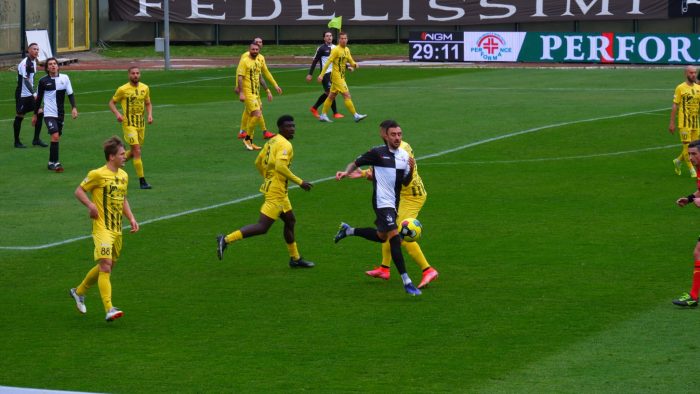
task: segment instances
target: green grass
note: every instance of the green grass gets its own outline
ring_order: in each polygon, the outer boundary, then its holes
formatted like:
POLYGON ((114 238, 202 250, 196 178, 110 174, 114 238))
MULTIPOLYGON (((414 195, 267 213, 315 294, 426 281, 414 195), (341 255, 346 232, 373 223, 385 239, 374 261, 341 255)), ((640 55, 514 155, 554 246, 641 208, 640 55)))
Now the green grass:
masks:
MULTIPOLYGON (((689 287, 698 210, 675 207, 674 200, 696 188, 693 179, 673 175, 671 160, 679 150, 677 137, 667 133, 671 89, 682 80, 682 70, 615 70, 363 68, 348 77, 356 108, 371 117, 357 125, 347 118, 332 124, 319 124, 307 111, 321 90, 303 82, 305 68, 272 70, 286 93, 264 107, 270 128, 279 114, 290 113, 296 117, 294 173, 316 184, 311 192, 291 189, 300 252, 318 265, 313 270, 290 270, 279 223, 268 234, 231 245, 222 263, 216 259, 214 236, 257 220, 261 197, 232 202, 256 194, 260 180, 252 165, 253 157, 235 138, 242 106, 233 98, 231 69, 142 73, 144 82, 151 84, 155 122, 147 128, 143 165, 154 190, 137 190, 132 164, 126 166, 132 182, 129 199, 142 230, 125 236, 123 255, 113 274, 114 303, 125 311, 125 318, 106 325, 97 288, 87 296, 88 314, 81 317, 72 306, 66 290, 78 284, 91 265, 92 247, 90 238, 36 250, 6 249, 11 246, 39 246, 91 234, 86 210, 71 194, 88 170, 103 164, 100 142, 121 130, 105 106, 114 89, 124 81, 124 72, 71 72, 81 117, 67 122, 60 146, 64 174, 46 172, 47 149, 15 150, 10 144, 14 102, 0 98, 0 127, 8 132, 0 148, 0 189, 2 226, 0 230, 0 385, 105 392, 385 392, 390 389, 402 392, 695 392, 700 379, 687 369, 697 360, 698 310, 678 310, 669 301, 689 287), (416 153, 429 196, 420 218, 425 227, 421 247, 441 277, 417 299, 404 295, 396 271, 389 282, 372 280, 362 273, 379 262, 379 246, 352 237, 336 245, 331 240, 340 220, 365 227, 373 222, 368 182, 327 180, 356 156, 379 142, 376 125, 385 118, 397 118, 416 153), (163 217, 228 202, 232 204, 169 218, 163 217)), ((418 267, 408 261, 409 274, 419 280, 418 267)), ((0 82, 11 85, 15 75, 4 73, 0 82)), ((26 123, 22 134, 28 143, 31 132, 26 123)))
MULTIPOLYGON (((248 49, 248 45, 240 44, 229 44, 225 45, 170 45, 170 51, 171 57, 231 57, 235 55, 239 56, 248 49)), ((135 58, 162 57, 163 55, 154 51, 154 45, 139 46, 118 44, 112 44, 100 49, 99 53, 110 58, 135 58)), ((408 56, 406 44, 369 44, 351 43, 350 45, 354 57, 383 56, 408 56)), ((295 44, 275 45, 272 40, 264 44, 264 56, 296 56, 313 57, 319 44, 295 44)))

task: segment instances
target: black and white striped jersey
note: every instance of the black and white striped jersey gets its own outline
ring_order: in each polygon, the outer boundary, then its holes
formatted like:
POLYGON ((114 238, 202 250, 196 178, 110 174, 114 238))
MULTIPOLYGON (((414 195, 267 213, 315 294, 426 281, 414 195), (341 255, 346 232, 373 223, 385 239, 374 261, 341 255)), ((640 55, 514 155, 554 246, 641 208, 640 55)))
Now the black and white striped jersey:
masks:
POLYGON ((34 77, 37 67, 36 60, 32 60, 28 57, 25 57, 17 66, 18 73, 17 80, 16 97, 31 97, 34 93, 34 77))
POLYGON ((394 150, 390 149, 387 145, 381 145, 373 148, 359 157, 355 161, 355 165, 359 167, 369 165, 373 166, 373 206, 375 209, 382 208, 391 208, 398 209, 400 192, 403 184, 407 184, 410 180, 411 174, 408 162, 409 158, 408 152, 401 148, 394 150))
POLYGON ((42 77, 39 81, 37 98, 35 106, 35 112, 38 110, 43 98, 44 117, 53 117, 63 119, 64 113, 65 95, 69 96, 73 94, 72 86, 69 78, 67 75, 59 73, 55 78, 48 75, 42 77))

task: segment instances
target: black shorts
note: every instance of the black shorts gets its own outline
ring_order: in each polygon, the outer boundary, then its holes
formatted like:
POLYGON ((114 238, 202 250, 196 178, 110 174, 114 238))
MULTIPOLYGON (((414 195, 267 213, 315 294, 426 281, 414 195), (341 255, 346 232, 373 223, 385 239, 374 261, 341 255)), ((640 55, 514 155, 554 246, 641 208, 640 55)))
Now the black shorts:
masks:
POLYGON ((60 133, 59 134, 60 137, 62 134, 63 122, 64 124, 63 119, 52 117, 44 117, 44 120, 48 130, 48 134, 60 133))
POLYGON ((330 90, 331 86, 331 78, 330 80, 331 73, 325 73, 322 80, 322 86, 324 91, 327 92, 330 90))
POLYGON ((20 97, 16 99, 16 113, 24 115, 29 112, 33 112, 34 110, 35 101, 33 95, 28 97, 20 97))
POLYGON ((397 213, 394 208, 376 208, 375 211, 376 217, 375 224, 377 228, 378 232, 385 233, 389 232, 389 231, 398 229, 397 222, 396 224, 397 213))

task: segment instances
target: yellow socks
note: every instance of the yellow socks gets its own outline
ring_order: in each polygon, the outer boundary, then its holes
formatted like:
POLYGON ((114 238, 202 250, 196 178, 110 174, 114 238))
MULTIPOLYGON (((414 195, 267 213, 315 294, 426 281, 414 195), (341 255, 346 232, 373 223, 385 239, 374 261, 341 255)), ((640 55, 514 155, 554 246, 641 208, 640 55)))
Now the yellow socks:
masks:
POLYGON ((332 105, 332 100, 331 102, 328 98, 324 101, 322 109, 322 114, 327 114, 328 110, 330 109, 332 105))
POLYGON ((248 125, 247 126, 246 131, 251 140, 252 140, 253 137, 255 132, 255 126, 259 123, 260 119, 260 117, 250 116, 248 121, 248 125))
POLYGON ((105 310, 106 313, 113 307, 111 299, 112 297, 112 293, 110 277, 111 273, 107 272, 100 271, 98 277, 98 286, 105 310))
POLYGON ((240 129, 244 131, 247 131, 247 129, 249 121, 249 117, 248 112, 244 110, 241 119, 241 124, 240 129))
MULTIPOLYGON (((357 112, 351 99, 349 98, 347 98, 343 100, 346 107, 347 107, 351 114, 355 115, 357 112)), ((325 103, 324 106, 325 108, 325 103)))
POLYGON ((141 159, 140 157, 138 158, 134 158, 133 161, 134 168, 138 177, 143 178, 144 177, 144 173, 143 164, 141 159))
POLYGON ((229 234, 225 237, 225 241, 228 243, 230 243, 243 239, 243 238, 242 234, 240 230, 237 230, 229 234))
MULTIPOLYGON (((406 250, 411 257, 419 266, 422 271, 430 267, 430 266, 421 249, 417 242, 402 242, 402 245, 406 250)), ((381 265, 388 267, 392 266, 391 265, 391 257, 390 246, 388 242, 384 242, 382 245, 382 260, 381 265)))
POLYGON ((289 253, 290 257, 294 260, 298 260, 300 257, 300 255, 298 251, 296 242, 292 242, 294 243, 288 243, 287 246, 289 253))
POLYGON ((259 123, 262 131, 263 129, 263 131, 267 130, 266 124, 264 119, 264 115, 263 117, 262 113, 259 119, 259 123))
POLYGON ((97 264, 88 272, 81 284, 77 287, 76 292, 79 296, 85 296, 89 288, 97 282, 99 273, 99 264, 97 264))
POLYGON ((411 257, 419 266, 422 271, 430 267, 430 266, 425 257, 420 247, 417 242, 405 242, 401 245, 404 246, 407 251, 411 257))

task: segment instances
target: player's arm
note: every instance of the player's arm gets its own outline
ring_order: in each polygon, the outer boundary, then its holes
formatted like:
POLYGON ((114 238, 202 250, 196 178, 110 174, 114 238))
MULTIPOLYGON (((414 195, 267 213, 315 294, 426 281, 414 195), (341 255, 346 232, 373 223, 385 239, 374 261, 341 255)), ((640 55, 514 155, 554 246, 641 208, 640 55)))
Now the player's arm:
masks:
POLYGON ((262 66, 262 71, 265 77, 273 86, 277 92, 277 93, 281 95, 282 94, 282 90, 280 86, 279 86, 270 72, 268 68, 264 59, 263 57, 262 66))
POLYGON ((75 101, 74 94, 70 80, 71 79, 67 79, 67 83, 66 94, 68 95, 69 101, 71 105, 71 115, 74 120, 78 117, 78 113, 75 101))
POLYGON ((33 126, 37 126, 36 125, 38 118, 38 114, 42 112, 41 105, 43 98, 45 90, 44 86, 41 82, 41 79, 39 83, 39 84, 36 98, 34 104, 34 114, 33 114, 31 122, 33 126))
POLYGON ((356 171, 359 167, 356 165, 355 161, 349 163, 346 167, 344 171, 340 171, 336 172, 336 180, 340 180, 346 177, 350 177, 350 175, 356 171))
POLYGON ((293 182, 300 186, 303 190, 308 191, 311 189, 312 185, 308 182, 303 180, 291 172, 287 158, 282 156, 278 156, 275 161, 275 171, 284 176, 288 180, 293 182))
POLYGON ((148 98, 147 97, 144 101, 145 106, 148 116, 148 123, 151 124, 152 124, 153 120, 152 109, 152 104, 150 99, 148 98))
POLYGON ((239 101, 244 102, 246 98, 244 89, 243 88, 243 76, 242 74, 238 74, 237 79, 237 92, 239 95, 239 101))
POLYGON ((26 64, 25 62, 25 66, 18 70, 19 74, 22 75, 23 81, 22 81, 27 90, 33 94, 36 99, 36 94, 32 85, 32 82, 29 75, 26 71, 26 64))
POLYGON ((262 76, 260 78, 260 83, 261 85, 264 89, 267 95, 268 101, 272 103, 273 97, 270 90, 267 85, 267 84, 262 76))
POLYGON ((359 68, 359 66, 355 61, 350 53, 349 49, 347 53, 348 57, 348 63, 355 69, 359 68))
POLYGON ((88 208, 90 218, 94 219, 98 219, 98 212, 97 208, 93 202, 89 198, 86 192, 80 184, 76 189, 74 194, 79 201, 88 208))
POLYGON ((117 101, 122 99, 119 89, 116 94, 111 98, 108 104, 111 111, 115 116, 117 120, 120 124, 123 120, 123 116, 119 111, 116 106, 117 101))
POLYGON ((415 166, 415 160, 413 157, 409 157, 408 161, 409 167, 409 171, 404 177, 403 183, 402 181, 403 186, 407 186, 410 184, 413 177, 414 170, 415 166))
POLYGON ((669 128, 669 132, 672 134, 674 133, 676 125, 676 118, 678 107, 678 105, 674 102, 672 106, 670 118, 669 128))
POLYGON ((269 153, 270 148, 269 145, 259 152, 256 158, 255 162, 255 166, 258 171, 263 178, 265 178, 265 170, 264 159, 269 153))
POLYGON ((318 46, 316 53, 309 70, 306 78, 307 82, 311 81, 313 73, 315 69, 317 64, 321 61, 322 57, 322 53, 321 50, 322 46, 318 46))
POLYGON ((129 219, 131 228, 130 232, 133 233, 137 232, 139 229, 139 225, 134 216, 130 208, 128 201, 125 196, 123 206, 123 210, 124 216, 125 216, 129 219))

